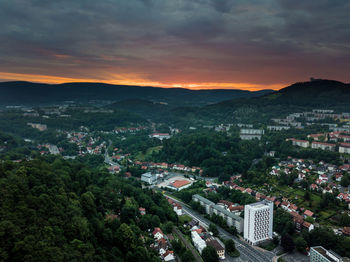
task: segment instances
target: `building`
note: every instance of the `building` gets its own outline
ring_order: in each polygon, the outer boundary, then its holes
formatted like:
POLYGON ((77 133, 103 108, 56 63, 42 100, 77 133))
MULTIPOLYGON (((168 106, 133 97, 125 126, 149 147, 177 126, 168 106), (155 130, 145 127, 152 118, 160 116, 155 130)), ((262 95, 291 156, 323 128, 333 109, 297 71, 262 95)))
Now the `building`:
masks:
POLYGON ((30 127, 35 128, 39 130, 39 131, 43 131, 47 130, 47 126, 46 124, 32 123, 27 123, 27 125, 32 126, 30 127))
POLYGON ((183 210, 181 205, 177 203, 174 203, 173 208, 174 212, 179 216, 183 215, 183 210))
POLYGON ((350 143, 340 143, 339 148, 339 153, 345 153, 350 154, 350 143))
POLYGON ((199 202, 202 207, 204 207, 206 213, 208 214, 212 214, 212 207, 213 205, 214 207, 215 203, 197 194, 196 194, 192 196, 192 199, 197 202, 199 202))
POLYGON ((207 239, 206 242, 207 245, 210 246, 214 247, 216 251, 219 258, 221 259, 225 259, 225 248, 215 239, 207 239))
POLYGON ((262 129, 241 129, 240 132, 240 138, 243 140, 251 140, 257 138, 259 140, 260 140, 262 135, 264 134, 264 130, 262 129))
POLYGON ((311 144, 311 148, 316 149, 320 149, 324 150, 335 151, 335 149, 336 145, 334 144, 325 143, 321 142, 312 142, 311 144))
POLYGON ((299 146, 304 148, 308 148, 309 146, 309 141, 305 140, 299 140, 294 138, 290 138, 285 141, 291 141, 292 143, 292 145, 299 146))
POLYGON ((192 199, 197 202, 199 202, 202 207, 204 207, 206 213, 210 215, 214 213, 215 214, 221 216, 226 222, 228 226, 233 226, 237 229, 238 233, 244 232, 243 231, 243 227, 244 219, 239 216, 227 210, 223 207, 221 205, 217 205, 213 202, 197 194, 192 196, 192 199))
POLYGON ((290 126, 276 126, 268 125, 267 128, 267 130, 272 131, 279 131, 286 130, 290 129, 290 126))
POLYGON ((152 233, 152 235, 153 235, 155 239, 159 240, 163 238, 164 236, 163 232, 162 231, 159 227, 156 227, 152 233))
POLYGON ((197 249, 200 254, 202 253, 203 249, 207 246, 205 241, 201 238, 197 232, 198 231, 192 231, 191 233, 191 237, 194 245, 196 249, 197 249))
POLYGON ((253 245, 257 244, 268 239, 272 239, 273 212, 273 203, 269 201, 264 200, 264 201, 259 202, 248 205, 245 205, 244 216, 244 239, 253 245))
POLYGON ((145 182, 149 184, 154 184, 157 180, 157 179, 156 175, 154 175, 150 172, 148 172, 141 175, 141 181, 145 182))
POLYGON ((169 133, 154 133, 149 136, 151 138, 156 138, 160 140, 167 139, 169 139, 171 137, 169 133))
POLYGON ((232 213, 221 206, 219 205, 214 205, 212 211, 213 209, 213 213, 222 217, 226 222, 229 227, 233 226, 237 229, 238 233, 242 233, 243 231, 244 219, 241 217, 233 213, 232 213))
POLYGON ((310 262, 342 262, 343 260, 341 256, 330 250, 327 250, 321 246, 317 246, 315 247, 311 247, 310 252, 310 262))
POLYGON ((186 188, 190 187, 192 184, 193 183, 187 180, 175 180, 175 181, 171 183, 166 187, 173 190, 179 191, 186 188))

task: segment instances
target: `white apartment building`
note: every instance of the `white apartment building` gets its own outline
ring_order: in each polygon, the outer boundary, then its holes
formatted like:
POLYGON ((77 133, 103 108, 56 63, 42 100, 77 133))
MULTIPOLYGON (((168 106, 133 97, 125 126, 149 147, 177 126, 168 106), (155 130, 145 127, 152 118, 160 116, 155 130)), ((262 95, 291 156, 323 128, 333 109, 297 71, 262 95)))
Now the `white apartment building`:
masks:
POLYGON ((339 146, 339 153, 345 153, 350 154, 350 143, 341 143, 339 146))
POLYGON ((245 205, 244 216, 244 239, 251 244, 255 245, 265 240, 272 239, 273 213, 273 203, 269 201, 264 200, 259 202, 248 205, 245 205))
POLYGON ((324 150, 335 151, 336 145, 334 144, 325 143, 321 142, 312 142, 311 144, 311 148, 316 149, 320 149, 324 150))

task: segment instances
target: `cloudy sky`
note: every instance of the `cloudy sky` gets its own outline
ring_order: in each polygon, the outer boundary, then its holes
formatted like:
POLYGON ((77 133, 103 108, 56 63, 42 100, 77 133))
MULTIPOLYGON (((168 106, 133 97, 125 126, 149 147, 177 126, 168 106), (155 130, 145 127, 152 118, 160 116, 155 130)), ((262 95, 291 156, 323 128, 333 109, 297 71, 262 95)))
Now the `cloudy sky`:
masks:
POLYGON ((311 77, 334 79, 350 83, 350 0, 326 0, 309 1, 277 0, 92 0, 0 0, 0 81, 19 80, 54 83, 80 81, 94 81, 123 84, 150 85, 168 87, 182 86, 195 89, 202 88, 227 88, 254 89, 272 88, 277 89, 294 82, 307 80, 311 77))

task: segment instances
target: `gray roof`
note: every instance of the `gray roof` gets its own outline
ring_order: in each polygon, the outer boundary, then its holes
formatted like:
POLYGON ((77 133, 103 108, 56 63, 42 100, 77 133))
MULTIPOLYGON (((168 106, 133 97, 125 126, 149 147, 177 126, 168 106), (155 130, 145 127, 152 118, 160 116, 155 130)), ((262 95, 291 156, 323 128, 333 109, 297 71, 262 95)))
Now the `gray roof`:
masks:
POLYGON ((153 175, 149 172, 147 173, 145 173, 140 176, 144 177, 151 178, 153 175))
POLYGON ((213 205, 215 206, 213 208, 217 210, 221 213, 225 214, 226 216, 230 217, 235 220, 238 221, 244 220, 243 219, 243 218, 236 215, 228 211, 221 206, 217 205, 213 205))
POLYGON ((196 194, 192 196, 192 198, 196 198, 201 201, 209 205, 215 205, 215 203, 197 194, 196 194))

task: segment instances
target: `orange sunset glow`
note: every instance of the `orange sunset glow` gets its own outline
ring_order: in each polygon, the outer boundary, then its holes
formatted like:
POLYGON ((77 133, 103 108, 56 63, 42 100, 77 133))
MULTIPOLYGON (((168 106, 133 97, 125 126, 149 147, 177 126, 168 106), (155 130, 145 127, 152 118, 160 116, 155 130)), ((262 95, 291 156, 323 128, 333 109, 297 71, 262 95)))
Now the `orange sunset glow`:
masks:
POLYGON ((57 84, 71 82, 94 82, 92 83, 101 82, 110 84, 121 85, 151 86, 157 87, 172 88, 183 88, 195 90, 206 89, 239 89, 244 90, 255 91, 265 89, 279 90, 285 86, 284 84, 261 85, 249 83, 217 83, 213 82, 193 83, 165 83, 152 81, 148 81, 144 79, 129 79, 119 80, 107 79, 79 78, 74 78, 54 76, 45 75, 27 74, 14 73, 0 72, 0 79, 4 81, 25 81, 43 83, 57 84))

